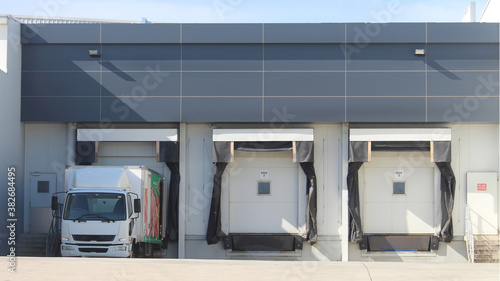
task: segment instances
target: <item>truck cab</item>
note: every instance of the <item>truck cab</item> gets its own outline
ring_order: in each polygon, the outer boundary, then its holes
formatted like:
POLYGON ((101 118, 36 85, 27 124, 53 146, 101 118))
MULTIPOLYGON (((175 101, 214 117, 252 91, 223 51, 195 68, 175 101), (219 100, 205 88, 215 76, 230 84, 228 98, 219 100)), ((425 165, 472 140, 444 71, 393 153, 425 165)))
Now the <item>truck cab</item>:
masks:
POLYGON ((164 208, 163 184, 164 180, 160 175, 142 166, 74 166, 66 169, 66 181, 67 191, 61 217, 61 244, 60 248, 62 256, 119 257, 131 257, 138 253, 146 252, 146 256, 152 256, 152 249, 161 245, 163 240, 161 233, 164 208))
POLYGON ((108 190, 90 189, 80 189, 68 193, 64 207, 62 219, 61 234, 61 254, 64 256, 95 256, 118 257, 127 257, 131 255, 132 249, 134 222, 138 215, 134 213, 132 202, 132 194, 125 189, 108 190))

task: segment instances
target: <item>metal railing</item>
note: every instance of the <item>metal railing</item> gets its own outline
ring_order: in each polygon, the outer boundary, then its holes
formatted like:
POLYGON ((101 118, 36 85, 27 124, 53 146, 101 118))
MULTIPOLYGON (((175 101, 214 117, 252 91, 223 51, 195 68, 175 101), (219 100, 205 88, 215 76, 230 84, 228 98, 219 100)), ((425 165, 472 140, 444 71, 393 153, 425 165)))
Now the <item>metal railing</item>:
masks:
POLYGON ((63 204, 58 203, 56 209, 52 213, 52 220, 46 242, 46 257, 55 257, 60 256, 61 232, 61 224, 62 212, 63 204))
POLYGON ((472 229, 472 225, 470 213, 470 208, 469 204, 466 204, 466 210, 465 219, 466 229, 465 238, 467 250, 468 259, 469 263, 474 263, 474 238, 472 229))

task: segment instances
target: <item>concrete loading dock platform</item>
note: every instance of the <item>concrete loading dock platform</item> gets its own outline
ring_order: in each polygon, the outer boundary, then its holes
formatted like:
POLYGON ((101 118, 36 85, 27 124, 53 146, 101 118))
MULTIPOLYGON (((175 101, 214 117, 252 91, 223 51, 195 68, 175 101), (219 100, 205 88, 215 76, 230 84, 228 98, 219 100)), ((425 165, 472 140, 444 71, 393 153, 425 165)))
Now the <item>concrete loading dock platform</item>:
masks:
MULTIPOLYGON (((367 280, 403 280, 407 281, 418 280, 479 280, 483 281, 492 280, 496 281, 500 279, 500 266, 496 264, 433 263, 368 262, 280 261, 205 260, 149 259, 68 258, 41 258, 21 257, 16 259, 16 274, 10 273, 5 268, 0 275, 3 280, 108 280, 203 280, 207 281, 240 280, 352 280, 360 281, 367 280)), ((7 264, 7 258, 3 256, 0 260, 3 264, 7 264)))

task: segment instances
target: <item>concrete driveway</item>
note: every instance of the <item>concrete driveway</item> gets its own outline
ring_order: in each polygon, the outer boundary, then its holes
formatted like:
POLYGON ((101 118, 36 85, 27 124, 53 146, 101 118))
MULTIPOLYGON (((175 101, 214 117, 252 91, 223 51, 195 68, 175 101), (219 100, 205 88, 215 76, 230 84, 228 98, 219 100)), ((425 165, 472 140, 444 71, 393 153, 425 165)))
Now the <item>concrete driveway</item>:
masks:
POLYGON ((188 260, 166 259, 127 259, 81 258, 48 258, 20 257, 16 259, 16 274, 8 273, 8 261, 6 257, 1 257, 3 269, 0 273, 1 280, 83 280, 87 281, 106 280, 200 280, 206 281, 241 280, 259 281, 264 280, 368 280, 402 280, 406 281, 419 280, 492 280, 496 281, 500 280, 500 264, 469 264, 465 263, 457 264, 424 263, 350 262, 284 261, 253 261, 231 260, 188 260))

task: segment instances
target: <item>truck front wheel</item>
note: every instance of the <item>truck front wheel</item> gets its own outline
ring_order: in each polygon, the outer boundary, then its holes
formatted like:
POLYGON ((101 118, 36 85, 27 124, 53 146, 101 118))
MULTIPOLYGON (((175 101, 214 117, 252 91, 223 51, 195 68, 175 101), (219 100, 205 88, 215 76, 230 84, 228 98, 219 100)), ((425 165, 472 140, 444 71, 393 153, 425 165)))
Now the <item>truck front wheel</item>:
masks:
POLYGON ((134 242, 132 246, 132 252, 130 257, 133 258, 142 258, 144 254, 144 247, 142 247, 137 243, 134 242))

